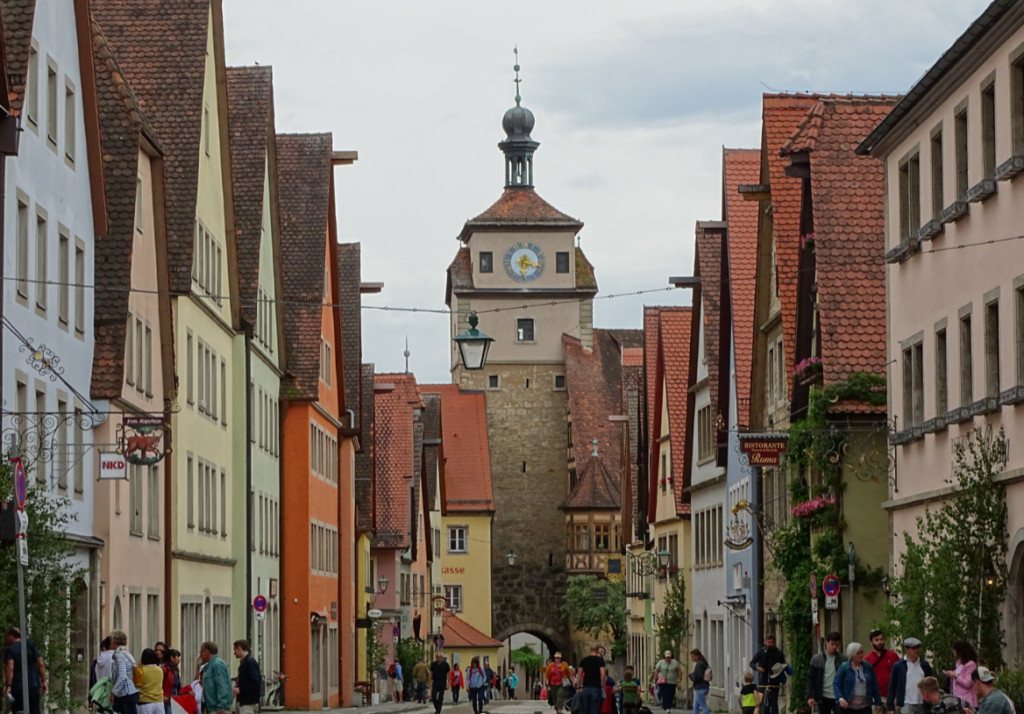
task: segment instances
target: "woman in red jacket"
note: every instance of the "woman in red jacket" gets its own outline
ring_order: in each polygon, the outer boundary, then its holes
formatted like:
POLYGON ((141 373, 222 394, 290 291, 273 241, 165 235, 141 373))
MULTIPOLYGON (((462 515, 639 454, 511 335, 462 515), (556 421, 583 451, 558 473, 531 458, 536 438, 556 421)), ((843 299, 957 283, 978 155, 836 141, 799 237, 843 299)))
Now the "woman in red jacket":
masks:
POLYGON ((453 699, 453 704, 458 704, 459 700, 459 692, 465 685, 464 677, 459 664, 455 662, 454 667, 449 676, 450 680, 449 684, 451 688, 453 699))
POLYGON ((606 678, 604 685, 604 697, 601 705, 600 714, 613 714, 614 710, 614 693, 615 682, 614 678, 609 675, 606 678))

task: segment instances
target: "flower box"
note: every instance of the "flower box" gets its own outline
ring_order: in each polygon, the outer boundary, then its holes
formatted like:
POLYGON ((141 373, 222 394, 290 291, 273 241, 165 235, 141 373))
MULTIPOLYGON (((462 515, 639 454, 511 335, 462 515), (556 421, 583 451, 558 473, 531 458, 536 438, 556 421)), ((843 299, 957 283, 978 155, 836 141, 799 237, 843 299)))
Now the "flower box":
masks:
POLYGON ((835 506, 836 500, 834 496, 821 496, 801 503, 791 507, 791 513, 793 517, 804 518, 811 517, 828 508, 835 506))

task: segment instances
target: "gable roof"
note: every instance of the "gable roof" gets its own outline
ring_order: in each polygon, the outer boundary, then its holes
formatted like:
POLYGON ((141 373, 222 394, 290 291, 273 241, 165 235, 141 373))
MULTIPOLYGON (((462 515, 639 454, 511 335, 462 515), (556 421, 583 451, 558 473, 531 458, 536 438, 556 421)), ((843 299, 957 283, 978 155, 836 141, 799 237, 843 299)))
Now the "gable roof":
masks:
POLYGON ((420 396, 425 406, 422 414, 423 430, 423 472, 425 478, 427 511, 432 510, 439 486, 439 468, 441 429, 441 398, 439 394, 427 392, 420 386, 420 396))
MULTIPOLYGON (((825 385, 840 381, 857 371, 885 374, 886 360, 885 241, 885 187, 884 166, 878 158, 856 155, 855 148, 890 111, 897 100, 891 97, 852 97, 820 100, 808 113, 818 128, 814 137, 805 139, 802 145, 809 154, 815 240, 814 244, 821 346, 825 385)), ((834 411, 843 411, 844 405, 835 405, 834 411)))
POLYGON ((485 648, 490 649, 500 647, 502 643, 490 637, 446 609, 442 614, 442 633, 446 647, 467 649, 472 648, 485 648))
POLYGON ((657 306, 645 306, 643 315, 645 407, 646 417, 644 426, 649 441, 659 438, 653 433, 655 418, 655 405, 657 393, 660 388, 656 385, 658 348, 660 336, 660 312, 662 308, 657 306))
POLYGON ((757 328, 754 323, 754 313, 759 203, 752 201, 744 201, 738 190, 739 184, 758 184, 760 169, 760 151, 755 149, 723 149, 723 182, 725 194, 723 202, 723 220, 728 223, 727 244, 729 287, 731 292, 736 379, 737 424, 749 425, 750 398, 752 374, 754 335, 757 328))
POLYGON ((98 291, 94 294, 94 314, 95 340, 90 391, 92 397, 110 399, 121 395, 124 377, 126 329, 131 285, 135 231, 138 161, 143 129, 143 114, 134 94, 125 80, 108 41, 94 18, 91 23, 97 94, 97 107, 99 112, 105 186, 104 198, 109 218, 107 234, 95 236, 95 282, 115 289, 98 291))
POLYGON ((441 488, 443 513, 458 512, 494 512, 494 506, 485 395, 478 391, 462 391, 457 384, 423 385, 420 390, 425 394, 439 394, 441 402, 442 476, 441 488))
POLYGON ((280 200, 282 272, 283 279, 286 349, 289 377, 289 388, 295 398, 315 400, 319 397, 320 339, 322 329, 325 262, 330 221, 332 169, 331 158, 333 141, 330 133, 320 134, 281 134, 277 136, 278 179, 280 200))
POLYGON ((618 510, 621 506, 621 498, 619 488, 620 479, 614 477, 605 465, 603 458, 600 456, 588 459, 573 488, 566 500, 559 507, 564 510, 618 510))
POLYGON ((354 456, 355 480, 354 488, 356 516, 356 534, 372 533, 376 526, 375 433, 374 364, 362 364, 360 371, 361 397, 360 402, 360 419, 361 434, 358 448, 354 456))
MULTIPOLYGON (((722 287, 721 281, 723 237, 724 233, 720 230, 706 230, 699 221, 696 228, 695 274, 701 278, 699 295, 702 318, 704 358, 708 374, 708 385, 710 397, 712 424, 719 413, 719 400, 720 342, 722 323, 721 307, 722 287)), ((693 335, 694 347, 699 343, 699 335, 693 335)))
POLYGON ((482 213, 467 221, 459 238, 464 242, 468 240, 474 231, 491 228, 547 227, 580 230, 584 224, 580 221, 567 215, 556 209, 539 196, 533 187, 518 186, 505 188, 500 198, 482 213))
POLYGON ((273 84, 272 69, 269 65, 249 67, 230 67, 226 69, 233 187, 235 203, 235 220, 238 250, 238 282, 241 313, 250 324, 256 324, 260 259, 263 229, 264 199, 268 161, 273 148, 270 142, 274 140, 273 84))
MULTIPOLYGON (((165 151, 165 197, 169 255, 171 260, 170 289, 187 295, 191 286, 202 120, 208 33, 212 19, 217 69, 219 79, 223 81, 223 45, 221 0, 167 0, 157 3, 150 0, 103 0, 93 3, 93 11, 99 23, 117 48, 121 67, 163 144, 165 151)), ((234 257, 234 228, 230 184, 231 172, 227 136, 222 131, 226 124, 217 128, 223 139, 223 159, 227 253, 229 260, 234 257)), ((226 101, 220 101, 226 115, 226 101)))
MULTIPOLYGON (((588 472, 595 440, 604 471, 612 479, 614 492, 619 490, 623 471, 622 439, 623 424, 607 420, 609 416, 623 414, 621 349, 608 330, 594 329, 593 334, 593 350, 584 349, 579 339, 568 335, 562 337, 569 414, 572 426, 572 441, 576 472, 579 479, 588 472)), ((582 504, 582 494, 578 494, 573 501, 578 506, 582 504)))
POLYGON ((690 478, 688 452, 692 437, 689 433, 689 420, 692 398, 689 388, 692 362, 696 354, 691 338, 695 312, 689 307, 659 307, 657 323, 658 340, 655 354, 657 362, 653 425, 650 438, 649 495, 649 522, 655 522, 658 496, 658 458, 661 429, 663 399, 667 399, 668 433, 676 439, 671 450, 671 466, 677 515, 690 514, 689 493, 685 490, 689 486, 690 478))
POLYGON ((361 411, 360 366, 362 358, 361 324, 361 245, 357 243, 340 243, 336 245, 338 256, 338 278, 341 330, 342 341, 341 345, 346 407, 353 410, 355 415, 355 428, 361 428, 361 411))
POLYGON ((8 98, 12 114, 19 116, 24 100, 36 0, 4 0, 0 5, 2 16, 7 68, 10 85, 8 98))
POLYGON ((419 481, 418 460, 415 453, 417 425, 413 410, 422 406, 414 376, 410 374, 378 374, 374 376, 375 384, 394 384, 394 390, 374 393, 375 407, 375 476, 377 491, 377 524, 373 546, 387 548, 410 548, 410 498, 417 498, 419 481))

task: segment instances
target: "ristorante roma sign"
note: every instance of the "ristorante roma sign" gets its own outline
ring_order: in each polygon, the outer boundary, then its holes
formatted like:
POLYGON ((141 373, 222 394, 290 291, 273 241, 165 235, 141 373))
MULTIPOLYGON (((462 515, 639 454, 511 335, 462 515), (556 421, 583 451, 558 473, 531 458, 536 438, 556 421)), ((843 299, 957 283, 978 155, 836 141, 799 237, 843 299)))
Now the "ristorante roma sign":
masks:
POLYGON ((780 465, 782 455, 787 451, 788 441, 787 436, 775 434, 740 434, 740 451, 747 455, 749 466, 776 466, 780 465))

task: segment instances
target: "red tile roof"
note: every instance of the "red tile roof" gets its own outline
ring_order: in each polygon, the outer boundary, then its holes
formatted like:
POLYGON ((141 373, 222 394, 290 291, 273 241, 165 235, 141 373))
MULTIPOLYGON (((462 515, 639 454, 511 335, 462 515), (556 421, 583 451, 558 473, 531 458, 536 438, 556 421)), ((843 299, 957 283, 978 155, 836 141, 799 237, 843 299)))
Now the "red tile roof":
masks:
POLYGON ((620 479, 612 475, 604 462, 604 458, 600 455, 595 458, 589 458, 579 475, 576 483, 566 500, 559 508, 567 510, 617 510, 621 508, 620 479))
MULTIPOLYGON (((822 95, 790 94, 764 94, 763 99, 763 150, 766 154, 769 175, 762 180, 771 186, 771 211, 774 233, 777 277, 781 310, 785 362, 787 375, 792 371, 796 330, 797 290, 799 278, 799 262, 801 221, 802 179, 787 176, 785 172, 790 162, 779 153, 803 120, 808 109, 812 108, 822 95)), ((787 399, 792 396, 792 379, 790 375, 787 399)))
POLYGON ((284 134, 276 136, 277 148, 281 230, 281 268, 284 297, 286 353, 289 376, 287 389, 293 398, 316 400, 319 396, 320 350, 323 315, 325 260, 331 211, 332 151, 332 134, 284 134))
POLYGON ((360 366, 362 361, 361 298, 360 288, 361 280, 361 245, 357 243, 338 243, 337 247, 338 279, 338 302, 340 306, 342 367, 344 379, 345 399, 345 408, 354 410, 356 417, 354 426, 361 429, 360 413, 361 391, 359 387, 360 377, 360 366))
POLYGON ((268 139, 274 139, 273 88, 272 70, 270 66, 230 67, 226 69, 229 118, 230 145, 238 254, 238 281, 241 313, 250 324, 256 325, 261 244, 263 235, 264 195, 268 155, 274 148, 268 139))
POLYGON ((822 357, 825 385, 845 379, 852 372, 863 371, 884 374, 886 362, 886 320, 884 243, 885 184, 883 163, 874 157, 855 155, 856 147, 892 109, 897 98, 853 97, 826 99, 818 102, 808 113, 817 127, 814 137, 806 136, 800 145, 810 152, 811 177, 822 357))
POLYGON ((376 484, 374 458, 375 450, 374 440, 375 432, 374 364, 362 364, 360 371, 361 394, 359 423, 361 430, 359 449, 355 455, 355 476, 356 528, 358 534, 374 532, 376 525, 376 484))
POLYGON ((446 647, 463 649, 472 648, 485 648, 489 649, 501 647, 501 643, 475 628, 451 612, 445 611, 442 616, 442 634, 444 638, 446 647))
POLYGON ((584 349, 579 339, 568 335, 562 336, 569 415, 571 420, 576 472, 580 475, 587 471, 594 445, 592 441, 597 440, 598 453, 617 490, 622 476, 622 424, 608 421, 608 416, 624 414, 621 354, 618 344, 607 330, 595 329, 593 333, 593 350, 584 349))
POLYGON ((415 487, 419 484, 418 460, 415 453, 417 425, 413 409, 424 407, 417 389, 415 378, 412 374, 378 374, 374 376, 375 384, 394 384, 394 390, 375 393, 375 469, 377 525, 373 546, 381 548, 405 548, 409 546, 411 500, 416 494, 415 487))
POLYGON ((485 394, 477 391, 461 391, 458 385, 422 385, 419 390, 423 394, 439 394, 441 399, 441 432, 443 461, 442 506, 445 512, 459 512, 474 511, 489 512, 494 511, 485 394))
POLYGON ((32 0, 4 0, 0 5, 2 14, 8 78, 10 77, 9 98, 12 114, 19 115, 24 99, 25 87, 36 1, 32 0))
POLYGON ((499 199, 486 210, 477 216, 467 221, 461 235, 462 240, 468 239, 472 232, 481 228, 540 227, 572 228, 578 231, 584 226, 582 222, 557 210, 538 195, 533 187, 507 187, 499 199))
POLYGON ((736 384, 738 412, 738 423, 745 425, 750 423, 749 418, 754 336, 757 328, 754 323, 754 314, 759 202, 746 201, 737 193, 740 184, 755 184, 759 182, 761 159, 760 151, 753 149, 723 149, 723 180, 725 191, 722 219, 728 223, 727 252, 733 316, 733 332, 736 366, 736 384))
MULTIPOLYGON (((720 358, 722 275, 722 253, 724 234, 723 230, 706 230, 698 223, 696 230, 695 274, 700 276, 701 282, 699 293, 702 313, 704 360, 708 375, 708 384, 713 424, 719 412, 718 405, 720 358)), ((699 343, 699 335, 693 335, 694 347, 699 343)))
MULTIPOLYGON (((92 3, 93 13, 115 47, 122 68, 166 150, 164 164, 168 241, 171 262, 170 285, 172 291, 187 293, 191 290, 191 273, 193 253, 204 89, 207 59, 207 45, 210 16, 214 18, 214 40, 218 64, 223 67, 222 13, 220 0, 99 0, 92 3)), ((228 190, 227 219, 233 220, 228 190)), ((234 241, 233 229, 229 228, 229 240, 234 241)))
POLYGON ((688 445, 693 438, 689 434, 691 364, 695 341, 691 339, 694 313, 690 307, 661 307, 644 309, 657 311, 657 345, 654 352, 657 362, 657 367, 653 390, 648 383, 648 391, 655 392, 652 427, 650 434, 650 449, 649 522, 655 522, 658 493, 658 440, 662 432, 661 413, 663 399, 668 398, 668 434, 672 437, 671 462, 677 514, 681 515, 690 513, 689 495, 685 490, 689 484, 688 445))
MULTIPOLYGON (((95 343, 92 367, 91 395, 95 398, 111 399, 120 396, 123 388, 126 329, 132 274, 132 260, 135 236, 135 211, 139 153, 143 135, 158 153, 161 146, 152 132, 132 90, 125 80, 109 42, 97 22, 92 20, 92 32, 101 150, 108 229, 106 235, 96 234, 95 282, 114 289, 96 292, 94 296, 95 343)), ((160 255, 158 246, 157 270, 167 270, 167 254, 160 255)), ((168 309, 164 319, 171 320, 168 309)))
POLYGON ((643 317, 644 349, 644 375, 646 408, 646 419, 644 427, 649 439, 654 441, 657 437, 653 432, 655 420, 655 405, 657 394, 659 389, 656 385, 658 347, 660 335, 660 312, 663 308, 655 306, 645 306, 643 317))

